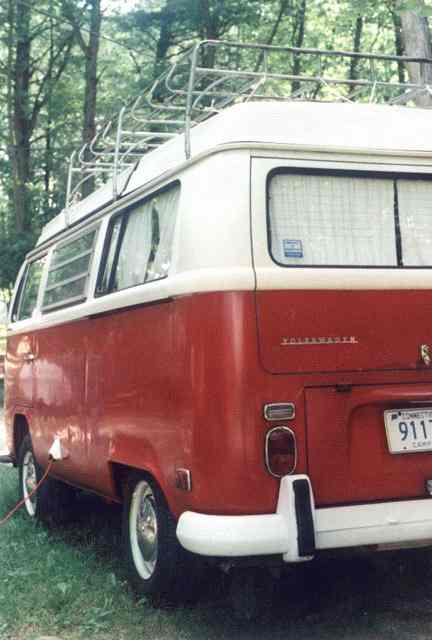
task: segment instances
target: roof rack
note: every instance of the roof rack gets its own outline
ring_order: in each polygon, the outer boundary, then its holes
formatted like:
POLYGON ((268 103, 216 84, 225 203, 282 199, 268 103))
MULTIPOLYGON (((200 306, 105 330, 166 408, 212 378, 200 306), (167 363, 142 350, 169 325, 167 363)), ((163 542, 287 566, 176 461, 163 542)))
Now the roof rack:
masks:
POLYGON ((310 49, 206 40, 200 42, 175 62, 149 89, 123 108, 117 116, 102 127, 93 140, 70 157, 66 202, 67 208, 79 200, 83 185, 92 178, 97 187, 111 179, 114 199, 119 195, 119 176, 128 169, 127 176, 142 157, 180 133, 184 133, 185 157, 191 158, 191 129, 197 124, 219 112, 228 105, 249 100, 290 100, 362 102, 383 102, 387 104, 413 104, 419 95, 432 95, 432 87, 422 80, 428 76, 425 72, 432 64, 432 59, 319 49, 310 49), (420 81, 416 83, 403 81, 406 63, 416 63, 420 81))

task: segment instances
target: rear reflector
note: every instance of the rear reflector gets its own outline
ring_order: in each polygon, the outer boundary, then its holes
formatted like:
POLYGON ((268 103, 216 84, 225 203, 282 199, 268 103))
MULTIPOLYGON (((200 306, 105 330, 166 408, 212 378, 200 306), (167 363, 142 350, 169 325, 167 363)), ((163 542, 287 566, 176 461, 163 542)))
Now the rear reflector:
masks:
POLYGON ((179 489, 185 491, 192 491, 192 481, 191 474, 190 470, 182 468, 176 469, 176 473, 175 486, 179 489))
POLYGON ((268 471, 275 477, 281 477, 291 473, 295 470, 297 456, 295 434, 287 427, 275 427, 268 432, 266 436, 265 449, 265 460, 268 471))

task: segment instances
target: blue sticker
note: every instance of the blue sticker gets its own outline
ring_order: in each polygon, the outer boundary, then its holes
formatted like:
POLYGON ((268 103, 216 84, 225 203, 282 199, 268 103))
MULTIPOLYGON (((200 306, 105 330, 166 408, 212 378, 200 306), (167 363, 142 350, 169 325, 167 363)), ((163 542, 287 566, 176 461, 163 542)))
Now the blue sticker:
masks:
POLYGON ((302 241, 300 240, 282 239, 283 247, 283 253, 285 258, 303 258, 303 252, 302 241))

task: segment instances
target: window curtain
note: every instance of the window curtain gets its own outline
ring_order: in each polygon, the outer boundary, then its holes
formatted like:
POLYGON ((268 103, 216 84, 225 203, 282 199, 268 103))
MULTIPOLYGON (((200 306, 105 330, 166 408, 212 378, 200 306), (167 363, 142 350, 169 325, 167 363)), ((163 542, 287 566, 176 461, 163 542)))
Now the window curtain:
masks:
POLYGON ((271 250, 273 258, 284 265, 371 266, 397 266, 394 214, 394 188, 392 180, 381 179, 319 175, 278 174, 272 178, 270 185, 269 215, 271 250))
POLYGON ((432 266, 432 182, 423 180, 397 180, 398 190, 399 217, 401 236, 402 253, 404 266, 432 266))
POLYGON ((114 288, 119 290, 142 283, 162 278, 167 275, 170 264, 173 238, 180 188, 176 186, 168 191, 162 193, 141 205, 130 213, 124 235, 118 261, 114 288))

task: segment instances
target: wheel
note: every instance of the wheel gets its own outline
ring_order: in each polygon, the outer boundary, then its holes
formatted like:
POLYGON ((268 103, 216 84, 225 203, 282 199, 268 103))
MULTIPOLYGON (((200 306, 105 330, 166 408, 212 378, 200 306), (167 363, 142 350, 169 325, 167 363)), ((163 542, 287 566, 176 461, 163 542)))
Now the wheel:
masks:
POLYGON ((130 583, 137 595, 146 597, 154 607, 188 601, 193 597, 199 574, 199 566, 196 558, 183 549, 176 538, 176 525, 161 490, 152 479, 134 474, 127 481, 123 515, 123 542, 130 583))
POLYGON ((57 524, 65 520, 74 497, 74 490, 63 483, 48 476, 35 495, 29 497, 32 491, 43 476, 43 470, 37 462, 34 454, 30 435, 28 433, 24 438, 19 451, 18 458, 20 493, 23 500, 25 509, 28 516, 42 521, 48 524, 57 524))

